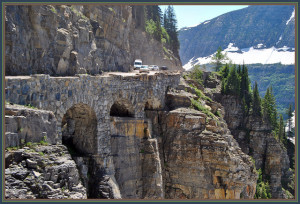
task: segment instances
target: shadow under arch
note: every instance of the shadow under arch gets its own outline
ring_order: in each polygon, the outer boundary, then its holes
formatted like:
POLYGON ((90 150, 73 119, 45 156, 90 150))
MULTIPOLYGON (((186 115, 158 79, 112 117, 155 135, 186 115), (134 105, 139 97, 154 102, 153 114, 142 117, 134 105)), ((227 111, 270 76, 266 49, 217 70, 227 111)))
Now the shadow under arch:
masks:
POLYGON ((68 147, 72 151, 71 153, 78 155, 82 155, 93 154, 97 152, 97 144, 96 140, 97 134, 97 119, 95 111, 88 105, 83 103, 78 103, 69 108, 63 116, 61 125, 62 131, 62 143, 68 147))
POLYGON ((110 110, 110 116, 115 117, 133 117, 135 116, 134 112, 134 108, 133 106, 128 100, 124 99, 120 99, 116 101, 115 101, 111 107, 110 110))

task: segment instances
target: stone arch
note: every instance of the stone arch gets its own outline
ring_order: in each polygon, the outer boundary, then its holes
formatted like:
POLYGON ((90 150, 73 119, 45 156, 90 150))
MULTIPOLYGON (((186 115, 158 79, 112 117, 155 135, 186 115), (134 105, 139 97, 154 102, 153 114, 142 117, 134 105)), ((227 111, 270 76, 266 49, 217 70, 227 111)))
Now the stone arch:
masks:
POLYGON ((133 106, 128 100, 124 99, 121 99, 114 102, 110 109, 110 116, 115 117, 134 117, 135 115, 134 109, 133 106))
POLYGON ((62 143, 71 148, 75 151, 74 153, 81 155, 92 154, 96 153, 97 149, 97 119, 95 111, 88 105, 83 103, 78 103, 69 108, 64 115, 61 122, 62 134, 62 143))

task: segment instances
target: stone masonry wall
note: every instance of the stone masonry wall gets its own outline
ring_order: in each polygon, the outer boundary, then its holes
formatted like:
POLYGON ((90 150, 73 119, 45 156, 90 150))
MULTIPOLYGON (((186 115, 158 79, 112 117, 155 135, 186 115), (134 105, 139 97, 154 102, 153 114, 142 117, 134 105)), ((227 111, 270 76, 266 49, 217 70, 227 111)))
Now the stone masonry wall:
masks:
POLYGON ((59 137, 57 141, 61 141, 61 125, 64 114, 74 105, 80 103, 86 104, 95 111, 97 119, 97 154, 109 153, 110 131, 110 109, 114 103, 120 101, 124 103, 128 103, 134 111, 134 118, 144 118, 144 110, 146 103, 153 109, 163 109, 165 102, 165 94, 168 87, 175 86, 179 83, 179 74, 171 74, 167 75, 163 73, 159 73, 154 75, 145 75, 123 76, 119 75, 99 76, 80 75, 77 77, 51 77, 48 75, 38 75, 18 77, 6 77, 5 82, 6 101, 16 104, 25 105, 30 104, 40 109, 53 111, 57 119, 57 129, 59 137))

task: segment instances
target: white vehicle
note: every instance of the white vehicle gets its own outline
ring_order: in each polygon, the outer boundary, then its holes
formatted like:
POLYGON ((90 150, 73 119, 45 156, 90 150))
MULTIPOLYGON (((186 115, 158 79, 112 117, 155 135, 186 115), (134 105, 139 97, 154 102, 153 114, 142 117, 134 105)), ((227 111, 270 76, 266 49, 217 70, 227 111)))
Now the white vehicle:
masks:
POLYGON ((150 64, 149 69, 155 71, 159 71, 159 67, 156 65, 151 65, 150 64))
POLYGON ((144 72, 149 73, 149 69, 148 65, 142 65, 140 69, 139 70, 140 73, 144 72))
POLYGON ((142 64, 142 60, 140 59, 136 59, 134 62, 134 70, 137 70, 141 68, 142 64))

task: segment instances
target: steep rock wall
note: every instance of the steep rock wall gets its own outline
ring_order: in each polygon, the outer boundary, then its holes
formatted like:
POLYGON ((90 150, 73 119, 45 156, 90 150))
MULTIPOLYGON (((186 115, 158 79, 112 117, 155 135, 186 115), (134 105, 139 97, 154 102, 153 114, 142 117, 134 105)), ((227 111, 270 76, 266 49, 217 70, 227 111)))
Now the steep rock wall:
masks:
POLYGON ((5 147, 13 147, 22 145, 21 143, 46 141, 51 144, 57 144, 56 135, 56 128, 57 122, 55 116, 52 111, 39 110, 23 106, 13 105, 6 104, 5 109, 5 147))
POLYGON ((214 112, 219 111, 221 116, 212 118, 200 111, 191 109, 191 99, 197 98, 193 89, 189 88, 186 81, 181 79, 177 89, 169 89, 166 95, 166 102, 169 110, 164 111, 154 110, 146 110, 146 117, 152 120, 152 136, 158 140, 163 172, 163 183, 165 192, 165 198, 188 199, 230 199, 253 198, 255 193, 257 176, 254 166, 249 156, 243 153, 238 144, 231 134, 223 118, 224 110, 221 104, 214 102, 207 103, 207 107, 214 112))
POLYGON ((79 73, 99 74, 103 71, 122 71, 126 72, 131 70, 135 59, 142 59, 144 64, 156 64, 160 66, 166 65, 172 70, 181 70, 181 62, 171 53, 165 53, 162 44, 154 40, 144 32, 143 18, 141 17, 143 13, 143 6, 108 6, 90 5, 82 6, 78 5, 68 6, 63 5, 55 6, 50 5, 46 6, 12 6, 5 6, 5 65, 6 75, 26 75, 40 73, 40 74, 61 75, 72 75, 79 73))
POLYGON ((292 173, 289 169, 290 163, 288 155, 286 150, 280 142, 275 139, 272 133, 272 129, 270 125, 265 122, 263 122, 261 118, 254 118, 251 116, 247 118, 243 117, 242 112, 242 107, 240 101, 236 97, 232 96, 223 96, 222 103, 226 110, 225 119, 227 122, 229 128, 232 132, 233 135, 238 142, 244 152, 250 155, 254 158, 256 167, 258 169, 262 169, 265 175, 269 176, 272 198, 285 198, 282 189, 282 181, 290 180, 289 179, 292 173))

